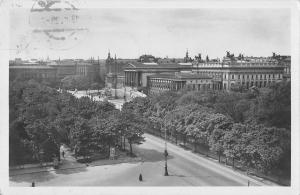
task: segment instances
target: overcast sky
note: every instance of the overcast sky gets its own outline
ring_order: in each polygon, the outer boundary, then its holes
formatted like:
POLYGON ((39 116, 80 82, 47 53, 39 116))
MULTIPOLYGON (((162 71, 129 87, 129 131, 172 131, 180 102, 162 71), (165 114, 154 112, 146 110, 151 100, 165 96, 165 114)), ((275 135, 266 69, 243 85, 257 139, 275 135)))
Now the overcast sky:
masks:
MULTIPOLYGON (((208 54, 211 58, 223 57, 227 50, 237 54, 241 52, 247 56, 270 56, 272 51, 285 55, 290 55, 291 42, 290 39, 291 34, 290 25, 290 11, 286 9, 170 9, 162 9, 89 9, 81 10, 79 23, 74 27, 89 29, 87 31, 79 32, 77 38, 70 36, 72 40, 58 41, 53 40, 43 33, 33 33, 33 30, 46 28, 45 24, 37 25, 28 24, 34 16, 28 9, 22 9, 12 10, 10 14, 10 30, 11 34, 10 39, 11 58, 19 57, 24 58, 45 58, 48 56, 53 59, 61 58, 87 58, 91 56, 105 58, 109 49, 114 56, 115 52, 119 58, 136 58, 143 54, 151 54, 158 57, 184 57, 187 48, 191 56, 197 55, 200 52, 204 56, 208 54)), ((59 26, 56 28, 62 28, 65 26, 59 26)))

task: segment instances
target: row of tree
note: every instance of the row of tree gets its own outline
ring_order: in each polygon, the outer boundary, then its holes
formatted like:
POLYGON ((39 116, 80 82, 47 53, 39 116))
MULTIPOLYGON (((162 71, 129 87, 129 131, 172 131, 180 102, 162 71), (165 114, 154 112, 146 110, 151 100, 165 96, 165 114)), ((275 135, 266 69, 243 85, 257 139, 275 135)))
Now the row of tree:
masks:
POLYGON ((251 90, 245 93, 233 92, 208 92, 204 93, 184 91, 180 92, 166 92, 146 98, 137 98, 133 100, 135 112, 147 119, 147 130, 152 133, 162 135, 166 129, 169 137, 174 138, 177 144, 178 140, 182 141, 184 145, 188 142, 193 144, 195 150, 198 145, 206 146, 211 151, 223 156, 233 161, 237 160, 245 166, 250 168, 254 168, 265 173, 271 171, 280 170, 288 174, 290 171, 290 139, 291 115, 290 82, 282 82, 267 89, 251 90))
POLYGON ((34 81, 20 82, 16 81, 10 82, 9 93, 9 125, 9 143, 10 165, 20 164, 45 161, 51 161, 55 155, 59 157, 59 148, 62 143, 68 144, 72 148, 76 149, 77 156, 87 156, 93 153, 102 153, 107 157, 111 146, 119 145, 125 147, 125 141, 127 140, 132 151, 131 145, 143 141, 143 123, 131 109, 130 105, 125 105, 122 111, 117 110, 114 105, 108 102, 97 102, 93 101, 87 97, 83 97, 79 99, 64 91, 61 93, 57 90, 34 81))
POLYGON ((103 82, 100 78, 96 78, 95 81, 92 81, 89 77, 77 75, 69 75, 71 76, 67 76, 61 80, 61 88, 69 90, 76 90, 74 89, 81 90, 85 90, 89 89, 98 90, 103 88, 104 86, 104 80, 103 82))

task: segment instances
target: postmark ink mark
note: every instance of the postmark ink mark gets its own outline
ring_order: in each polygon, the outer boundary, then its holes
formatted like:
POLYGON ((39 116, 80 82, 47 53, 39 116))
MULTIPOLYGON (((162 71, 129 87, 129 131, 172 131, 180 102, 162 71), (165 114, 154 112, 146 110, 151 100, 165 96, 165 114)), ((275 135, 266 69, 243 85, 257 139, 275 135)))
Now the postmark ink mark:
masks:
POLYGON ((85 37, 89 30, 86 26, 86 21, 84 20, 84 16, 81 11, 76 4, 79 1, 55 0, 37 0, 33 5, 30 11, 30 19, 29 23, 33 29, 33 33, 36 39, 38 39, 47 47, 51 49, 65 50, 73 47, 80 41, 85 37))

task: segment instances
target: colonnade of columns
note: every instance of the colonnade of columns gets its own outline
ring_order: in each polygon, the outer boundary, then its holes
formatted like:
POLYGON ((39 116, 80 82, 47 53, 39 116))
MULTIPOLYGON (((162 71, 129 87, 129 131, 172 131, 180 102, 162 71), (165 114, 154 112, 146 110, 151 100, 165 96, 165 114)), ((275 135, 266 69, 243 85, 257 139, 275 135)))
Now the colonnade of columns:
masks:
POLYGON ((212 89, 215 90, 221 90, 222 88, 222 83, 220 82, 214 82, 212 85, 212 89))
POLYGON ((141 85, 140 84, 139 78, 139 74, 138 72, 130 71, 125 71, 125 86, 129 86, 133 87, 141 85))
POLYGON ((185 84, 185 81, 175 81, 171 80, 155 79, 150 79, 148 85, 150 89, 153 88, 155 88, 161 90, 172 90, 176 91, 181 89, 184 88, 185 84))
POLYGON ((167 90, 176 91, 186 88, 193 90, 201 91, 202 90, 207 90, 211 89, 214 90, 221 90, 222 88, 222 84, 221 82, 205 84, 186 84, 186 81, 180 81, 168 80, 156 78, 152 79, 150 79, 148 85, 150 91, 154 89, 155 90, 167 90))
POLYGON ((247 89, 253 86, 260 87, 258 88, 267 87, 276 82, 275 80, 265 80, 255 81, 251 80, 253 81, 246 81, 238 82, 238 84, 239 84, 246 87, 247 89))

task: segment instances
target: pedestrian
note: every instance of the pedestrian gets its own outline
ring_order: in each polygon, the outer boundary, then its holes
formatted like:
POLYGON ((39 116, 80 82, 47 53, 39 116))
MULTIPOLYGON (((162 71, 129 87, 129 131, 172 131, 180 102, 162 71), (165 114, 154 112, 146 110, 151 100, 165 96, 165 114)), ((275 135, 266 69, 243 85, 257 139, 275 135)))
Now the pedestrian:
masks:
POLYGON ((65 153, 66 152, 62 151, 62 155, 64 159, 65 157, 64 158, 65 153))
POLYGON ((31 186, 34 187, 35 187, 35 182, 33 181, 31 186))
POLYGON ((139 180, 140 182, 143 181, 142 174, 139 175, 139 180))

